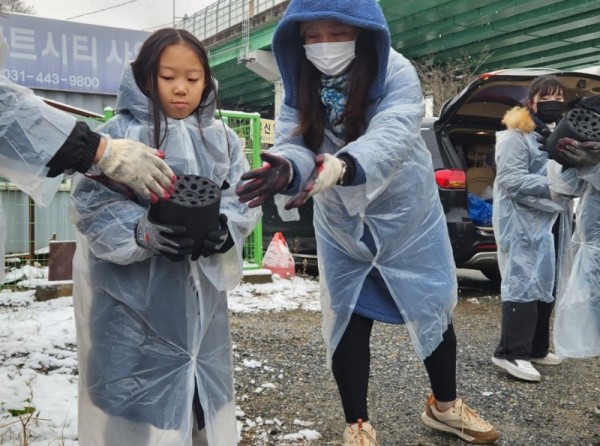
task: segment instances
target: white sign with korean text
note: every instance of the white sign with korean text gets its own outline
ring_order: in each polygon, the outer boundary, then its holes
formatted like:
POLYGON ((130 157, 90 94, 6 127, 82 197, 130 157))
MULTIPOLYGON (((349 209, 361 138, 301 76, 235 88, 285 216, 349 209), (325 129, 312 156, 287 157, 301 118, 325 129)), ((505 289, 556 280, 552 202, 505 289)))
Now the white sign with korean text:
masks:
POLYGON ((10 50, 1 74, 16 83, 30 88, 108 94, 115 95, 117 92, 124 64, 134 59, 144 41, 150 34, 149 32, 92 25, 68 21, 49 19, 20 14, 8 14, 0 19, 0 31, 7 40, 10 50))

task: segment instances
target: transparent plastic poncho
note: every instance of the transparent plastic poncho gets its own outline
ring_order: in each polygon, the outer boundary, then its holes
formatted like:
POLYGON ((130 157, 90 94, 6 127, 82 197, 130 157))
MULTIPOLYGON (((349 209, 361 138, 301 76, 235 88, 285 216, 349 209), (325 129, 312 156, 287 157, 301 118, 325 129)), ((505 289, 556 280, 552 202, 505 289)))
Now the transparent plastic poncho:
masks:
POLYGON ((520 303, 535 301, 552 302, 554 298, 553 291, 556 267, 554 241, 551 229, 560 214, 565 208, 551 199, 549 185, 546 173, 548 159, 547 153, 539 150, 536 132, 526 133, 519 130, 510 129, 496 133, 496 143, 495 154, 497 171, 494 185, 493 208, 493 226, 498 248, 498 262, 502 277, 501 292, 501 300, 520 303))
POLYGON ((35 200, 38 205, 45 206, 51 201, 61 182, 62 176, 55 178, 46 178, 49 169, 45 166, 67 139, 76 124, 75 118, 46 104, 29 89, 16 85, 0 75, 0 177, 7 179, 35 200))
MULTIPOLYGON (((74 263, 74 291, 80 371, 79 442, 88 445, 191 446, 192 424, 192 398, 197 387, 206 420, 206 431, 210 446, 231 446, 238 441, 233 382, 232 349, 229 329, 226 291, 238 284, 242 276, 242 252, 244 240, 258 221, 261 213, 239 202, 233 190, 243 172, 249 169, 239 138, 223 122, 213 119, 214 106, 202 114, 202 141, 196 117, 168 121, 168 137, 161 148, 166 154, 165 160, 175 172, 204 176, 221 185, 232 185, 222 191, 221 212, 227 215, 229 230, 236 244, 228 252, 192 261, 173 262, 138 246, 134 238, 134 227, 139 218, 147 212, 147 203, 140 203, 110 190, 91 179, 80 177, 72 196, 79 238, 74 263)), ((148 100, 138 89, 128 68, 119 93, 117 106, 128 113, 120 113, 100 129, 114 137, 125 137, 151 144, 148 126, 148 100)))
MULTIPOLYGON (((439 344, 451 318, 457 298, 456 273, 443 210, 434 179, 431 156, 420 134, 421 121, 424 113, 424 101, 416 72, 407 59, 392 50, 389 58, 384 96, 367 109, 368 127, 363 135, 338 151, 342 142, 328 129, 321 151, 326 153, 349 154, 362 166, 366 175, 366 183, 353 186, 334 186, 314 196, 314 224, 317 243, 323 317, 323 334, 328 347, 328 364, 347 326, 366 276, 373 267, 378 268, 406 322, 416 353, 422 359, 430 355, 439 344), (369 227, 378 249, 375 256, 361 240, 365 224, 369 227)), ((303 145, 302 137, 294 135, 299 121, 297 110, 284 104, 277 119, 275 145, 271 151, 294 161, 303 185, 314 167, 314 153, 303 145)))
MULTIPOLYGON (((38 205, 45 206, 49 204, 60 184, 62 178, 46 178, 48 170, 46 165, 66 140, 77 122, 74 118, 47 105, 29 89, 15 84, 0 74, 0 177, 12 182, 21 190, 33 198, 38 205)), ((0 199, 0 258, 2 262, 0 266, 0 283, 4 278, 4 266, 5 244, 7 233, 6 216, 0 199)), ((0 70, 3 66, 8 50, 6 39, 0 33, 0 70)))
POLYGON ((556 352, 560 357, 591 357, 600 356, 600 165, 577 168, 565 168, 558 166, 551 180, 551 188, 556 192, 568 197, 580 197, 576 210, 576 221, 573 237, 562 262, 561 273, 564 284, 560 286, 555 309, 553 340, 556 352))

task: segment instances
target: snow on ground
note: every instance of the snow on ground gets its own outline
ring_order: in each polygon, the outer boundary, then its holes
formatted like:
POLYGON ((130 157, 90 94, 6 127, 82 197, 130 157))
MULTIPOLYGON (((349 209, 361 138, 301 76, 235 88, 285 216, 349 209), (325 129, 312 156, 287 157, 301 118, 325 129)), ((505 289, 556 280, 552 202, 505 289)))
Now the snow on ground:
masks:
MULTIPOLYGON (((0 290, 0 445, 17 446, 23 444, 23 432, 27 431, 30 436, 27 443, 31 446, 77 446, 77 365, 75 323, 71 297, 64 297, 44 302, 36 302, 34 294, 36 285, 47 284, 47 268, 26 267, 7 274, 7 280, 32 290, 16 292, 0 290)), ((242 283, 229 293, 229 308, 234 312, 280 311, 298 309, 319 311, 318 281, 297 277, 288 280, 273 276, 273 282, 261 284, 242 283)), ((317 439, 319 434, 298 422, 298 433, 285 436, 287 441, 317 439)), ((255 367, 249 363, 244 367, 255 367)))

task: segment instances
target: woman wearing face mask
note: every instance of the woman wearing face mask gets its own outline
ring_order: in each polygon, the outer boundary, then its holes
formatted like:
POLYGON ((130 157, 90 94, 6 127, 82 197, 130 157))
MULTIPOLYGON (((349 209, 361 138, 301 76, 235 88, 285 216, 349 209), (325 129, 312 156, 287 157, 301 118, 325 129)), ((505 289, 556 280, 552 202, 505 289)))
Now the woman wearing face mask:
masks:
POLYGON ((495 151, 497 170, 494 186, 493 215, 493 225, 498 247, 498 260, 502 278, 501 288, 502 316, 500 341, 492 357, 492 362, 513 376, 522 380, 536 382, 541 380, 539 372, 531 363, 548 366, 560 364, 560 359, 549 351, 549 330, 550 318, 554 305, 557 236, 558 228, 557 219, 564 207, 552 201, 547 176, 548 153, 540 150, 537 139, 542 135, 547 135, 561 117, 564 109, 563 87, 555 76, 546 75, 535 78, 529 89, 527 105, 523 107, 515 107, 507 112, 503 120, 507 130, 496 133, 496 146, 495 151))
MULTIPOLYGON (((467 407, 456 389, 456 339, 451 318, 457 297, 456 273, 442 207, 434 180, 431 157, 420 135, 420 126, 424 111, 424 102, 418 77, 412 65, 401 55, 390 48, 390 36, 386 21, 376 0, 330 1, 292 0, 274 35, 273 49, 284 83, 285 99, 277 119, 275 147, 262 155, 266 165, 241 176, 246 182, 236 188, 240 200, 256 207, 275 194, 294 195, 286 204, 287 209, 299 207, 312 195, 314 202, 314 223, 318 249, 324 336, 328 349, 328 361, 339 389, 347 425, 343 433, 344 445, 377 446, 375 430, 369 421, 367 395, 370 361, 369 339, 374 321, 406 325, 417 354, 424 362, 433 389, 421 418, 428 427, 459 436, 472 443, 492 443, 500 437, 496 430, 467 407)), ((402 408, 392 408, 400 415, 402 408)))

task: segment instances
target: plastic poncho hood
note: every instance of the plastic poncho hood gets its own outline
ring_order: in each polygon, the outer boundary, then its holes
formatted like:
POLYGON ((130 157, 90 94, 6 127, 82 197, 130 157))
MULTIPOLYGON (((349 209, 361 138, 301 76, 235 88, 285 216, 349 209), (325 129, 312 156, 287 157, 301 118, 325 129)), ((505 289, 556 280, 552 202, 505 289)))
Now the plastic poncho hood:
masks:
MULTIPOLYGON (((213 179, 218 183, 218 178, 224 175, 228 164, 228 147, 239 144, 239 138, 219 120, 215 119, 216 102, 212 93, 200 105, 200 121, 195 114, 181 120, 167 117, 168 135, 159 148, 165 152, 167 164, 178 174, 199 175, 213 179)), ((129 137, 154 147, 151 100, 138 88, 130 64, 124 70, 117 98, 117 120, 100 127, 100 131, 127 132, 129 137)), ((225 195, 232 195, 232 191, 228 190, 225 195)), ((165 120, 161 118, 161 126, 165 120)))
MULTIPOLYGON (((71 199, 77 214, 75 220, 79 234, 74 263, 74 293, 80 373, 79 420, 79 441, 83 444, 126 444, 130 446, 192 446, 192 400, 196 389, 203 408, 209 445, 228 446, 237 443, 231 338, 229 333, 226 290, 238 284, 242 276, 242 243, 258 221, 261 212, 240 203, 231 186, 222 190, 220 212, 227 215, 229 232, 235 243, 228 252, 192 260, 174 262, 138 246, 134 236, 137 221, 147 212, 147 204, 124 196, 86 177, 80 177, 71 199)), ((213 108, 208 106, 202 116, 200 128, 196 115, 182 120, 167 119, 168 134, 161 149, 165 152, 165 160, 175 172, 205 176, 220 185, 235 185, 249 167, 238 136, 221 121, 212 118, 213 108)), ((137 88, 131 69, 127 66, 121 83, 118 114, 100 129, 112 137, 126 137, 151 145, 153 132, 148 120, 150 102, 137 88)))
MULTIPOLYGON (((116 107, 117 113, 128 114, 136 122, 148 127, 149 135, 153 135, 152 130, 152 107, 151 100, 139 88, 135 79, 131 66, 128 64, 124 69, 117 96, 116 107)), ((216 110, 215 94, 212 91, 199 106, 200 112, 200 126, 207 127, 217 123, 214 118, 214 114, 216 110)), ((200 131, 197 122, 196 117, 193 115, 183 120, 172 119, 167 117, 167 121, 170 128, 179 123, 184 122, 189 129, 195 128, 194 131, 200 131)), ((154 147, 153 141, 148 141, 148 144, 154 147)), ((213 79, 215 86, 217 85, 217 81, 213 79)), ((164 143, 163 148, 168 147, 164 143)))
POLYGON ((391 41, 388 26, 382 11, 378 4, 372 0, 348 0, 330 1, 308 0, 291 0, 285 12, 274 33, 272 46, 284 86, 285 96, 284 100, 287 105, 297 108, 297 92, 300 73, 301 61, 305 56, 302 39, 299 30, 300 22, 319 20, 334 20, 357 27, 372 31, 376 34, 376 49, 378 57, 379 67, 378 75, 369 93, 369 99, 375 99, 380 98, 384 92, 386 70, 391 41))

